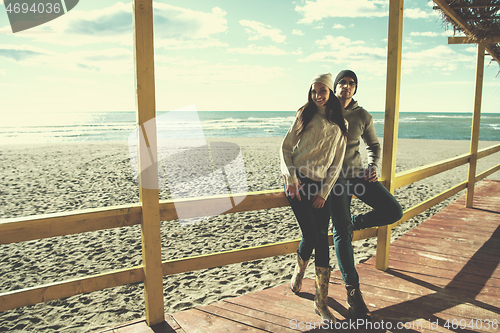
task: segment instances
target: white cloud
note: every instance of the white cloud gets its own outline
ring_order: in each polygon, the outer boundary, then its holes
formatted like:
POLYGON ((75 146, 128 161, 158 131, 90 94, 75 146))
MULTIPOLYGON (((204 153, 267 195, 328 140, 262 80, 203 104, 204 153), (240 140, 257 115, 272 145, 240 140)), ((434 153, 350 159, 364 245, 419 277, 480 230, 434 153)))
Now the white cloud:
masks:
MULTIPOLYGON (((117 43, 128 46, 133 44, 133 28, 132 7, 131 3, 118 2, 112 6, 104 9, 88 11, 72 10, 70 15, 62 16, 37 28, 30 29, 23 33, 15 34, 21 37, 30 38, 36 41, 52 44, 75 46, 104 43, 117 43)), ((227 31, 227 22, 225 18, 226 12, 215 6, 210 13, 196 11, 155 2, 154 11, 155 46, 167 48, 204 48, 214 46, 226 46, 213 36, 227 31)))
POLYGON ((292 32, 293 35, 297 35, 301 36, 305 35, 304 32, 300 31, 302 30, 296 30, 295 28, 292 32))
POLYGON ((228 46, 213 36, 227 31, 227 21, 225 17, 227 13, 218 7, 214 7, 210 13, 196 11, 159 3, 155 3, 155 45, 161 47, 168 49, 173 48, 177 49, 184 48, 204 48, 216 46, 228 46))
POLYGON ((453 30, 445 30, 447 31, 443 32, 443 36, 451 37, 455 35, 458 37, 459 36, 463 34, 455 34, 453 30))
POLYGON ((18 45, 4 44, 0 44, 0 55, 9 59, 17 62, 26 61, 29 59, 38 57, 49 56, 56 54, 53 52, 29 45, 18 45))
POLYGON ((331 28, 336 29, 345 29, 346 27, 344 25, 340 24, 336 24, 331 28))
POLYGON ((450 36, 450 33, 452 32, 411 32, 410 35, 416 37, 416 36, 427 37, 437 37, 450 36))
MULTIPOLYGON (((374 48, 358 45, 349 44, 350 41, 343 39, 336 39, 341 42, 336 50, 333 46, 331 51, 327 51, 317 52, 299 60, 299 62, 312 62, 323 63, 328 66, 352 68, 356 71, 367 71, 371 74, 377 76, 383 76, 386 74, 387 58, 387 52, 386 48, 374 48)), ((447 75, 459 70, 467 68, 474 68, 475 64, 475 55, 466 55, 456 52, 450 47, 442 45, 434 48, 413 52, 404 52, 402 56, 402 70, 405 75, 410 75, 414 73, 422 73, 447 75)))
POLYGON ((279 49, 275 46, 274 45, 266 47, 258 46, 254 45, 256 44, 252 44, 245 48, 230 48, 229 47, 228 52, 233 53, 243 54, 266 55, 285 55, 288 53, 287 52, 281 49, 279 49))
POLYGON ((386 70, 386 62, 387 52, 385 48, 374 48, 352 44, 339 44, 338 46, 332 47, 333 51, 325 51, 314 53, 302 59, 298 60, 300 62, 309 62, 332 63, 342 67, 353 68, 359 71, 369 71, 371 74, 380 76, 385 74, 386 70))
POLYGON ((315 41, 315 44, 321 46, 330 46, 330 48, 335 50, 343 48, 344 46, 359 45, 364 44, 364 41, 352 41, 348 38, 341 36, 335 37, 331 35, 327 35, 324 39, 315 41))
POLYGON ((43 77, 38 77, 37 80, 50 82, 53 83, 59 83, 75 85, 84 86, 102 86, 102 82, 97 81, 95 80, 85 79, 81 79, 73 77, 59 77, 45 76, 41 76, 43 77))
POLYGON ((291 52, 291 53, 278 48, 277 47, 273 45, 265 47, 259 46, 254 45, 256 44, 252 44, 245 48, 230 48, 229 47, 228 52, 233 53, 243 54, 262 55, 279 55, 296 54, 300 54, 303 52, 299 49, 298 51, 291 52))
POLYGON ((405 37, 405 42, 407 45, 416 46, 422 45, 423 44, 419 42, 415 42, 412 38, 407 37, 406 39, 405 37))
POLYGON ((245 31, 250 34, 249 40, 258 40, 264 38, 262 37, 267 37, 271 38, 274 42, 281 43, 285 42, 286 36, 282 35, 280 30, 269 25, 266 25, 262 23, 255 21, 243 20, 238 21, 242 26, 247 27, 245 31))
POLYGON ((330 61, 339 63, 345 61, 346 59, 352 62, 357 61, 367 61, 371 60, 376 61, 385 61, 387 53, 385 48, 373 48, 362 46, 352 46, 354 47, 343 48, 341 52, 333 51, 335 52, 321 52, 315 53, 302 60, 305 61, 330 61))
POLYGON ((28 45, 0 45, 0 55, 10 60, 25 66, 43 67, 48 68, 52 67, 72 71, 88 71, 118 75, 132 72, 133 66, 133 57, 131 49, 119 48, 112 48, 104 50, 92 51, 84 51, 60 53, 43 49, 28 45))
POLYGON ((200 82, 206 85, 229 84, 233 86, 244 86, 250 84, 263 84, 280 78, 285 75, 286 70, 282 67, 274 66, 267 67, 244 64, 217 63, 180 56, 168 57, 170 56, 157 55, 155 58, 155 79, 168 82, 179 83, 187 83, 200 82))
POLYGON ((6 69, 0 69, 0 75, 5 76, 6 74, 6 69))
MULTIPOLYGON (((389 2, 386 0, 338 0, 334 1, 328 0, 306 0, 304 6, 296 5, 295 10, 304 16, 298 23, 310 23, 330 17, 348 17, 352 18, 363 17, 383 17, 388 16, 388 6, 389 2)), ((439 18, 439 12, 432 10, 432 4, 430 10, 424 10, 417 8, 412 8, 404 9, 404 16, 413 19, 422 19, 439 18)))
POLYGON ((404 17, 410 18, 413 19, 428 19, 433 18, 433 19, 441 17, 437 11, 431 9, 430 11, 424 11, 418 8, 407 8, 409 9, 404 9, 404 17))
POLYGON ((155 40, 155 47, 161 47, 167 49, 199 49, 213 47, 227 47, 228 44, 215 39, 205 39, 181 40, 174 38, 171 39, 155 40))
POLYGON ((388 15, 388 0, 337 0, 333 1, 329 0, 306 0, 304 6, 297 5, 294 9, 304 17, 298 23, 311 23, 330 17, 348 17, 352 18, 357 17, 384 17, 388 15))
POLYGON ((225 85, 229 84, 233 86, 260 85, 276 80, 284 76, 286 72, 284 68, 276 66, 271 67, 233 64, 204 64, 196 66, 183 67, 173 63, 167 66, 163 65, 156 66, 155 71, 155 78, 158 80, 163 80, 171 82, 175 82, 175 84, 183 83, 191 84, 194 82, 200 82, 209 85, 225 85))
POLYGON ((101 10, 83 11, 75 9, 71 11, 71 15, 65 15, 38 27, 27 30, 22 33, 16 33, 16 36, 33 39, 34 41, 61 45, 76 46, 88 44, 109 43, 119 43, 123 45, 132 45, 132 10, 131 5, 119 2, 112 6, 101 10))
POLYGON ((77 69, 87 71, 89 70, 108 74, 119 75, 125 73, 131 73, 134 68, 132 51, 130 49, 120 48, 113 48, 109 49, 96 51, 84 51, 72 52, 68 54, 70 61, 68 67, 72 68, 76 62, 77 69))
POLYGON ((434 37, 441 36, 441 33, 433 32, 412 32, 411 31, 410 36, 417 36, 434 37))
POLYGON ((155 66, 158 65, 170 65, 175 64, 175 66, 185 66, 183 67, 196 66, 206 64, 209 62, 206 60, 199 60, 194 58, 190 59, 186 59, 185 57, 179 56, 175 56, 173 57, 156 54, 155 55, 155 66))
POLYGON ((420 72, 425 71, 432 73, 440 72, 445 74, 460 69, 469 67, 473 68, 475 64, 475 56, 467 56, 456 52, 448 46, 441 45, 434 48, 415 52, 407 52, 402 54, 402 68, 405 73, 409 74, 416 70, 420 72))

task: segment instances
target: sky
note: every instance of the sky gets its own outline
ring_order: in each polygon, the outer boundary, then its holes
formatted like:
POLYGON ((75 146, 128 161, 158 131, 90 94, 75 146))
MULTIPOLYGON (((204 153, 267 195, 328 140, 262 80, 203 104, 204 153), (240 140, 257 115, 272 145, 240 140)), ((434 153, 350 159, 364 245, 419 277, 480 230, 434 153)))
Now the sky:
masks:
MULTIPOLYGON (((358 90, 354 97, 367 111, 385 111, 385 97, 388 19, 388 0, 299 0, 295 1, 273 0, 162 0, 153 2, 154 13, 156 110, 161 111, 173 110, 195 104, 198 111, 294 111, 306 102, 311 78, 318 73, 330 73, 335 77, 340 70, 351 69, 358 75, 358 90)), ((0 114, 21 114, 31 112, 136 111, 134 70, 132 2, 109 0, 80 0, 76 7, 57 19, 22 32, 12 33, 8 17, 2 0, 0 2, 0 114)), ((473 112, 476 58, 477 47, 473 45, 447 45, 447 36, 453 36, 453 27, 445 24, 430 0, 406 0, 404 6, 403 44, 400 112, 473 112)), ((500 112, 500 84, 499 65, 486 56, 481 112, 500 112)))

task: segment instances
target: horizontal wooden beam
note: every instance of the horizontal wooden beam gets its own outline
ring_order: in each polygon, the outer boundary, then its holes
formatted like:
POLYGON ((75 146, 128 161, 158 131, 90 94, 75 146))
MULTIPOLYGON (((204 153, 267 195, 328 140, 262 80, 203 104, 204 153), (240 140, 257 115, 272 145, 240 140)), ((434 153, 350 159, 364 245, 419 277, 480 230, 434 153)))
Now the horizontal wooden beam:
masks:
MULTIPOLYGON (((464 9, 471 8, 469 9, 476 8, 480 9, 483 8, 496 8, 500 7, 500 5, 496 5, 492 4, 494 5, 454 5, 450 6, 450 8, 455 9, 464 9)), ((433 10, 440 9, 439 6, 433 6, 433 10)))
MULTIPOLYGON (((469 162, 470 154, 467 153, 441 161, 412 169, 396 174, 395 181, 395 187, 399 188, 432 176, 452 169, 465 164, 469 162)), ((484 148, 478 151, 477 158, 480 159, 500 151, 500 144, 499 144, 484 148)))
POLYGON ((110 272, 97 275, 60 282, 53 283, 35 287, 12 291, 0 294, 0 312, 12 309, 36 304, 52 300, 60 299, 68 297, 132 283, 142 282, 144 278, 142 265, 134 267, 110 272))
POLYGON ((496 53, 489 45, 486 45, 485 49, 493 59, 493 60, 498 62, 499 64, 500 62, 500 54, 496 53))
MULTIPOLYGON (((377 237, 378 227, 374 227, 370 228, 361 230, 356 230, 353 232, 352 239, 353 242, 358 240, 369 239, 367 238, 377 237)), ((333 245, 333 242, 332 244, 329 245, 333 245)))
POLYGON ((464 20, 469 22, 470 21, 485 21, 496 20, 500 20, 500 16, 493 16, 489 17, 474 17, 464 18, 464 20))
MULTIPOLYGON (((163 275, 171 275, 198 270, 223 266, 232 264, 288 254, 295 253, 301 240, 299 239, 277 243, 259 246, 216 253, 207 254, 193 257, 165 261, 162 263, 163 275)), ((367 229, 354 231, 352 241, 360 240, 377 236, 377 227, 367 229)), ((331 247, 334 243, 332 234, 329 234, 329 244, 331 247)))
POLYGON ((417 215, 425 211, 435 205, 443 201, 459 192, 463 190, 467 187, 467 180, 433 197, 403 212, 403 217, 398 221, 392 224, 391 229, 403 223, 417 215))
MULTIPOLYGON (((448 37, 448 44, 477 44, 478 42, 477 40, 471 37, 448 37)), ((500 43, 500 35, 496 36, 492 36, 481 40, 481 43, 490 44, 500 43)))
POLYGON ((5 244, 46 238, 88 232, 133 225, 140 224, 141 218, 141 208, 139 203, 132 204, 107 208, 99 208, 51 214, 6 219, 0 220, 0 244, 5 244))
POLYGON ((283 191, 281 188, 280 190, 270 190, 258 192, 251 192, 244 194, 226 195, 206 197, 191 198, 178 200, 172 200, 160 201, 160 217, 161 221, 166 221, 178 219, 178 212, 182 212, 180 218, 188 218, 210 216, 240 212, 267 209, 282 207, 290 205, 283 191))
POLYGON ((450 170, 454 168, 468 163, 470 157, 470 153, 461 155, 437 162, 398 173, 395 179, 395 187, 399 188, 443 172, 450 170))
POLYGON ((162 262, 163 274, 164 276, 204 269, 222 266, 237 263, 265 258, 280 255, 295 253, 300 242, 300 238, 295 240, 287 241, 270 245, 266 245, 249 248, 240 249, 185 258, 162 262))
POLYGON ((500 170, 500 164, 498 165, 493 167, 485 171, 480 174, 475 176, 475 181, 476 183, 481 180, 496 172, 500 170))
MULTIPOLYGON (((140 224, 141 204, 137 203, 127 205, 83 210, 7 219, 0 220, 0 244, 5 244, 88 232, 140 224)), ((232 196, 233 202, 239 202, 239 204, 230 208, 226 204, 231 201, 229 196, 192 198, 184 199, 174 202, 172 200, 160 201, 161 217, 162 221, 177 219, 176 208, 188 213, 183 218, 218 215, 244 211, 267 209, 287 206, 288 202, 282 190, 270 190, 232 196)))
POLYGON ((477 159, 480 159, 500 151, 500 144, 499 144, 484 148, 478 151, 477 155, 477 159))

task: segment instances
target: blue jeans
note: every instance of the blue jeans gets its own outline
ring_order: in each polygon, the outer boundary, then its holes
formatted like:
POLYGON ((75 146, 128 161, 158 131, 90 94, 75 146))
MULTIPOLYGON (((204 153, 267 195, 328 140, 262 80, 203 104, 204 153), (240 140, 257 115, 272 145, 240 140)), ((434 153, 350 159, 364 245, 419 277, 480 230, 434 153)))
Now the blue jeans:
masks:
POLYGON ((312 180, 298 173, 298 176, 302 183, 302 190, 299 191, 301 198, 300 202, 296 197, 293 199, 287 196, 287 198, 300 226, 302 233, 302 238, 298 248, 298 252, 300 256, 304 261, 309 260, 314 248, 315 251, 315 266, 320 267, 329 267, 329 255, 328 228, 331 212, 330 199, 326 200, 323 208, 312 208, 312 200, 324 183, 312 180))
POLYGON ((336 256, 343 279, 346 285, 359 286, 359 277, 355 268, 353 250, 351 242, 352 230, 364 229, 376 226, 382 226, 391 224, 401 219, 403 212, 401 206, 390 192, 379 182, 369 182, 361 178, 339 178, 334 186, 330 195, 332 212, 332 220, 334 228, 333 234, 336 256), (354 226, 351 218, 350 207, 353 194, 365 203, 373 208, 370 212, 356 216, 354 226))

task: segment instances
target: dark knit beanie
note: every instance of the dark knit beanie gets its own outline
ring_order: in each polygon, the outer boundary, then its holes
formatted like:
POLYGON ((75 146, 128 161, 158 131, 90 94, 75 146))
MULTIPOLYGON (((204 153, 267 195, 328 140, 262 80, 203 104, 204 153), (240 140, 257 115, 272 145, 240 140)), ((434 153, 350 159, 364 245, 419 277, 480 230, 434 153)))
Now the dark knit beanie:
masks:
POLYGON ((345 77, 349 77, 353 79, 356 84, 356 89, 353 95, 357 92, 358 82, 356 74, 353 71, 349 70, 343 70, 339 72, 335 79, 334 84, 334 91, 335 93, 335 89, 340 80, 345 77))

